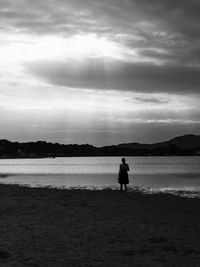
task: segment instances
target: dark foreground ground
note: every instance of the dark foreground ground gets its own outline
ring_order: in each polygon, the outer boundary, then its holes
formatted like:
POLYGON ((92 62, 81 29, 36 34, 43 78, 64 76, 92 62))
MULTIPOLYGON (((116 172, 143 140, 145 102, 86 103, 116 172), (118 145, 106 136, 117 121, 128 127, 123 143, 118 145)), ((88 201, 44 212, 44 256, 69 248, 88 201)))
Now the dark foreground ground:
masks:
POLYGON ((148 266, 191 267, 200 266, 200 199, 190 199, 177 197, 167 194, 145 195, 138 192, 129 192, 122 194, 118 191, 105 190, 101 191, 75 190, 34 189, 16 186, 0 185, 0 266, 23 266, 39 266, 44 267, 69 266, 112 266, 148 266))

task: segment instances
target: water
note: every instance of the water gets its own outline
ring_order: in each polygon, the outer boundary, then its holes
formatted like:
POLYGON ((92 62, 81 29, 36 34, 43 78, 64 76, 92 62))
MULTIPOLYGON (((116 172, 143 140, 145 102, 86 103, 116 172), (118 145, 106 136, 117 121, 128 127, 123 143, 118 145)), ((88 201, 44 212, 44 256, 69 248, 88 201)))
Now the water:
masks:
MULTIPOLYGON (((117 176, 121 157, 75 157, 73 158, 22 159, 0 159, 0 182, 5 183, 11 183, 27 185, 32 187, 47 186, 63 188, 76 187, 96 187, 100 188, 107 187, 117 187, 117 176)), ((171 190, 200 191, 200 157, 127 157, 127 162, 130 167, 130 171, 129 178, 131 187, 137 186, 143 188, 148 188, 152 190, 171 190)))

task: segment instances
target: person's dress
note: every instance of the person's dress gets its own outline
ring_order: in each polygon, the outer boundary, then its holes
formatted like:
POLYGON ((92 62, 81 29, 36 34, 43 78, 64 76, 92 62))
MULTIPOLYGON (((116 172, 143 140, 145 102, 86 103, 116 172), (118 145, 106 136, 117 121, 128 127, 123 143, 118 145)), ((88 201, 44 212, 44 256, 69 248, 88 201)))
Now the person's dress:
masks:
POLYGON ((118 182, 121 184, 129 184, 129 180, 128 175, 129 168, 128 164, 124 163, 122 164, 120 164, 120 166, 118 178, 118 182))

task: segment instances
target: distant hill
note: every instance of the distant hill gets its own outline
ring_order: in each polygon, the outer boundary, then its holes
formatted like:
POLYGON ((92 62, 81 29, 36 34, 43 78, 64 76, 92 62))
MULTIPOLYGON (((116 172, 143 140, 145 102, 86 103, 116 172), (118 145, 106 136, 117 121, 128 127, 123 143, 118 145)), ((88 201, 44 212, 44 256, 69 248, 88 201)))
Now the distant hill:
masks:
POLYGON ((86 144, 81 145, 73 144, 68 145, 56 143, 51 143, 43 141, 31 142, 23 143, 15 142, 11 142, 4 139, 0 141, 0 158, 33 158, 56 157, 62 157, 95 156, 177 156, 200 156, 200 135, 184 135, 172 139, 168 141, 157 143, 151 144, 129 143, 125 143, 117 145, 108 146, 100 147, 96 147, 92 145, 86 144))
POLYGON ((159 143, 149 144, 131 143, 118 144, 119 147, 135 149, 152 149, 158 147, 160 147, 165 148, 173 145, 176 146, 181 149, 193 149, 197 148, 200 149, 200 135, 195 135, 189 134, 187 135, 176 137, 168 141, 163 142, 159 143))
POLYGON ((178 137, 175 138, 169 141, 168 142, 168 143, 173 144, 181 148, 182 149, 187 149, 200 148, 200 135, 195 135, 189 134, 191 135, 186 135, 178 137))

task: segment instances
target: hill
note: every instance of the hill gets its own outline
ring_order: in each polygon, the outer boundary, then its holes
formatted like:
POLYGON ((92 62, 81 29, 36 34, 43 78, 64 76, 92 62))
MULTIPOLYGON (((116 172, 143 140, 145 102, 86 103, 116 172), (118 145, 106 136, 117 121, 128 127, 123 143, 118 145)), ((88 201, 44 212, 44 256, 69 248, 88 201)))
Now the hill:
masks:
POLYGON ((117 145, 119 146, 119 147, 135 149, 152 149, 158 147, 166 148, 173 145, 176 146, 181 149, 191 149, 200 148, 200 135, 194 135, 190 134, 188 135, 187 135, 176 137, 168 141, 163 142, 159 143, 149 144, 131 143, 125 143, 117 145))
POLYGON ((100 147, 96 147, 92 145, 86 144, 81 145, 73 144, 65 145, 67 144, 51 143, 42 141, 22 143, 16 142, 11 142, 5 139, 0 140, 0 158, 33 158, 56 157, 63 157, 86 156, 152 156, 196 156, 200 155, 200 135, 184 135, 172 139, 168 141, 157 143, 151 144, 129 143, 125 143, 117 145, 108 146, 100 147))

